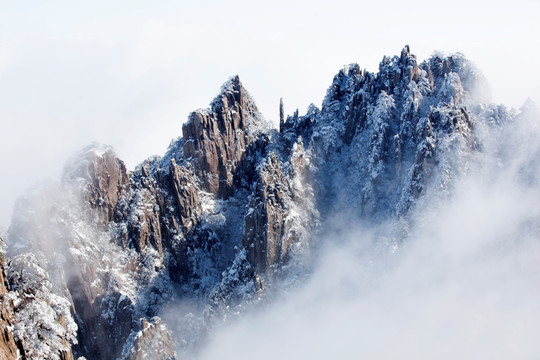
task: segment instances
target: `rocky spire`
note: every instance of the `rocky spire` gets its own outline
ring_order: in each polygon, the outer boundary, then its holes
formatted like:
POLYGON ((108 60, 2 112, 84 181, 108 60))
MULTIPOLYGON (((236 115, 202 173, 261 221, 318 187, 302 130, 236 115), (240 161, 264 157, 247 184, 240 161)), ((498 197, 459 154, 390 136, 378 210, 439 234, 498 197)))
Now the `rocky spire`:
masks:
POLYGON ((284 123, 284 113, 283 98, 280 98, 279 112, 280 122, 280 131, 282 131, 284 123))
POLYGON ((234 76, 225 83, 222 87, 221 93, 212 101, 210 109, 196 111, 191 114, 187 123, 183 125, 184 157, 192 161, 195 172, 201 181, 203 189, 225 199, 233 194, 233 185, 237 167, 243 158, 246 149, 254 139, 251 135, 258 127, 260 123, 264 121, 249 93, 245 90, 238 76, 234 76))

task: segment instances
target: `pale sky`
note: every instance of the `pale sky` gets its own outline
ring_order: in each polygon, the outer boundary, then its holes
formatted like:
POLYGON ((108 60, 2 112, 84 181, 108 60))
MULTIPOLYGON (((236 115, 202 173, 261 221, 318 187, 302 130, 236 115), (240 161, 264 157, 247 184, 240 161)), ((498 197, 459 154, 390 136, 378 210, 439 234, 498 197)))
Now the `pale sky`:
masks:
POLYGON ((93 141, 111 144, 130 169, 150 155, 163 154, 171 139, 181 135, 181 126, 191 111, 206 107, 229 77, 237 73, 267 119, 277 121, 279 98, 283 96, 286 112, 290 114, 298 107, 302 114, 311 102, 319 105, 333 77, 343 65, 354 62, 373 72, 384 55, 397 55, 407 43, 421 62, 437 50, 447 53, 462 52, 481 69, 490 84, 494 101, 519 108, 528 97, 540 103, 540 49, 537 38, 540 33, 540 4, 539 0, 442 2, 426 1, 325 1, 281 0, 265 3, 235 0, 165 1, 21 1, 0 0, 0 226, 7 227, 15 198, 31 185, 46 178, 58 179, 63 165, 72 153, 93 141))

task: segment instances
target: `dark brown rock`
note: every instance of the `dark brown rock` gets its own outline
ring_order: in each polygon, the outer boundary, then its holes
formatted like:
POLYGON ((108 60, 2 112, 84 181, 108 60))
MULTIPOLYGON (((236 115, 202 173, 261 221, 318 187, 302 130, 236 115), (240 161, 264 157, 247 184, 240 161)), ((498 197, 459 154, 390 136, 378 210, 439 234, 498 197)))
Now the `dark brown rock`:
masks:
POLYGON ((250 209, 245 219, 245 230, 243 244, 248 251, 248 259, 257 273, 264 273, 275 264, 281 265, 286 256, 289 246, 295 239, 290 236, 289 225, 286 220, 288 213, 288 201, 290 201, 290 192, 287 182, 275 153, 271 153, 268 161, 259 173, 259 179, 249 205, 250 209))
MULTIPOLYGON (((62 343, 65 348, 69 350, 60 351, 60 360, 74 360, 74 358, 73 353, 71 349, 71 344, 66 340, 68 339, 62 339, 62 343)), ((66 327, 66 323, 65 316, 61 315, 58 321, 65 329, 66 327)))
MULTIPOLYGON (((154 188, 145 188, 138 191, 137 196, 130 204, 132 206, 131 213, 132 218, 128 223, 128 237, 131 243, 140 254, 146 247, 152 247, 157 250, 161 256, 163 252, 162 235, 161 212, 162 207, 158 205, 157 194, 158 190, 154 188)), ((123 242, 124 247, 128 247, 129 243, 123 242)))
POLYGON ((121 160, 117 158, 111 148, 99 148, 93 146, 83 150, 83 154, 69 164, 65 173, 68 180, 75 181, 81 179, 85 182, 84 195, 84 199, 92 208, 96 209, 102 223, 106 224, 114 219, 116 205, 118 201, 120 193, 129 180, 125 164, 121 160))
POLYGON ((170 169, 170 179, 174 197, 175 197, 178 209, 178 216, 182 225, 187 233, 197 224, 202 210, 197 190, 191 173, 184 166, 178 166, 173 159, 170 169))
POLYGON ((130 181, 121 194, 117 203, 114 222, 127 225, 118 229, 115 240, 125 248, 134 247, 140 254, 143 249, 149 246, 157 250, 161 257, 163 253, 164 239, 169 239, 178 233, 180 227, 175 202, 172 196, 174 192, 171 183, 171 174, 169 170, 161 170, 151 173, 150 167, 155 166, 150 161, 146 161, 130 175, 130 181))
POLYGON ((195 174, 198 176, 204 190, 223 198, 227 198, 232 195, 236 168, 243 158, 247 147, 251 141, 248 131, 248 123, 260 117, 258 110, 237 76, 224 85, 222 92, 213 102, 209 111, 198 111, 191 114, 187 123, 183 125, 184 155, 186 159, 192 158, 195 174))
POLYGON ((283 99, 281 97, 280 100, 279 110, 280 124, 280 131, 281 133, 284 129, 284 121, 285 123, 284 116, 285 116, 284 113, 283 99))
POLYGON ((117 292, 108 295, 106 285, 109 280, 107 276, 95 283, 89 279, 82 278, 80 273, 67 284, 73 301, 75 311, 78 317, 78 323, 79 327, 78 336, 79 343, 74 347, 79 354, 85 354, 88 359, 114 359, 121 355, 122 347, 129 335, 133 326, 132 318, 133 310, 133 305, 130 299, 117 292), (106 319, 103 314, 108 315, 106 319))

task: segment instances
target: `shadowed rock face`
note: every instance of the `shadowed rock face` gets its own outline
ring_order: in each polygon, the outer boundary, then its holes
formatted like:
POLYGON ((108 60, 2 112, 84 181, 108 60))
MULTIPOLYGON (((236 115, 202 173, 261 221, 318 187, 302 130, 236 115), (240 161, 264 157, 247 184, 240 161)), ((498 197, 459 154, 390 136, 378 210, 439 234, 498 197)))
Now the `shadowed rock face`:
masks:
MULTIPOLYGON (((120 357, 124 359, 171 359, 175 357, 172 337, 158 316, 170 298, 188 298, 206 311, 201 323, 207 324, 220 309, 225 313, 264 288, 264 281, 279 274, 299 256, 334 213, 346 211, 355 219, 375 222, 381 219, 404 218, 426 191, 444 191, 469 154, 477 149, 474 117, 469 108, 476 102, 471 94, 476 75, 468 62, 459 55, 444 58, 437 55, 419 65, 407 45, 398 56, 382 58, 377 74, 367 72, 355 64, 346 67, 335 76, 320 109, 312 105, 303 117, 297 113, 285 118, 282 100, 279 106, 280 130, 269 129, 252 99, 237 76, 230 79, 207 109, 193 112, 182 128, 182 138, 174 141, 163 158, 149 158, 129 174, 110 148, 88 147, 65 168, 64 185, 83 199, 82 204, 57 208, 48 227, 62 230, 49 232, 61 240, 64 270, 70 274, 59 287, 67 287, 79 331, 79 344, 74 347, 76 354, 99 360, 120 357), (65 220, 74 208, 91 215, 87 229, 80 218, 65 220)), ((33 229, 13 238, 21 241, 24 236, 36 252, 44 247, 42 226, 28 226, 31 221, 22 217, 13 229, 33 229)))
POLYGON ((245 218, 243 245, 247 251, 247 258, 253 267, 255 274, 263 274, 273 267, 278 269, 282 265, 287 263, 291 246, 301 241, 305 236, 298 227, 304 226, 314 229, 314 223, 317 218, 316 210, 309 214, 297 214, 300 208, 306 211, 310 208, 309 202, 313 195, 306 192, 303 187, 295 187, 296 181, 305 181, 305 154, 300 144, 289 159, 290 168, 289 173, 285 173, 276 153, 269 153, 267 161, 260 166, 257 180, 252 193, 245 218))
POLYGON ((79 343, 74 348, 78 354, 85 354, 86 358, 99 359, 116 358, 120 355, 123 345, 133 329, 133 305, 129 299, 116 292, 111 295, 107 293, 106 285, 95 285, 94 281, 98 280, 99 276, 86 272, 71 278, 67 285, 70 292, 79 327, 78 332, 79 343), (112 317, 107 318, 102 315, 111 309, 115 309, 112 317))
POLYGON ((172 191, 174 197, 178 208, 178 213, 180 221, 184 229, 189 232, 193 227, 197 225, 198 219, 201 212, 201 206, 196 186, 191 172, 183 166, 178 166, 173 159, 170 166, 170 171, 172 191))
POLYGON ((230 79, 223 87, 222 92, 213 102, 210 109, 206 111, 197 111, 191 114, 187 123, 183 125, 184 155, 186 159, 193 158, 193 166, 195 173, 199 178, 203 190, 214 194, 221 198, 227 198, 234 194, 234 187, 237 166, 243 159, 247 148, 254 139, 248 132, 248 123, 257 121, 261 116, 253 101, 242 85, 237 75, 230 79))
POLYGON ((288 234, 285 222, 288 210, 285 203, 285 197, 289 197, 289 189, 276 155, 273 154, 260 172, 259 177, 249 205, 249 210, 245 220, 244 246, 248 249, 248 259, 255 267, 256 273, 263 273, 275 263, 280 263, 286 253, 288 244, 284 240, 284 235, 288 234))

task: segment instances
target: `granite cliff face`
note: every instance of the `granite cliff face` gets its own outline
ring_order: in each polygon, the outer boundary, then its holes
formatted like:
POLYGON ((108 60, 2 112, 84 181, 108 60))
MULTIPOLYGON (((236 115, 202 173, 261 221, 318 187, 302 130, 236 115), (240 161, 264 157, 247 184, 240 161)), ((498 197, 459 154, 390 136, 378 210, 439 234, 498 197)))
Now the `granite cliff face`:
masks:
POLYGON ((84 199, 91 207, 97 210, 97 214, 101 220, 105 225, 114 220, 115 210, 119 197, 129 180, 125 165, 121 160, 117 159, 111 149, 104 148, 86 152, 86 158, 79 162, 80 158, 76 159, 73 164, 68 164, 69 171, 68 178, 74 180, 80 180, 84 189, 83 193, 84 199))
POLYGON ((203 111, 197 111, 191 114, 187 122, 182 128, 184 142, 183 147, 184 159, 190 159, 195 173, 201 183, 201 189, 224 199, 234 195, 235 189, 245 180, 250 181, 246 177, 250 171, 248 155, 251 147, 256 146, 258 127, 264 126, 264 121, 253 100, 243 87, 238 76, 234 76, 225 84, 220 95, 212 103, 210 109, 203 111))
MULTIPOLYGON (((406 45, 399 56, 384 57, 376 74, 367 72, 354 63, 336 74, 320 109, 312 105, 304 115, 285 116, 281 101, 279 129, 275 129, 265 120, 237 76, 228 80, 208 109, 193 112, 182 128, 182 136, 172 142, 165 156, 149 158, 130 173, 110 148, 92 144, 67 163, 61 184, 50 184, 20 199, 8 236, 10 259, 9 269, 32 269, 51 284, 42 291, 54 314, 49 324, 59 346, 50 348, 57 358, 68 359, 71 353, 91 359, 174 359, 177 355, 188 356, 212 327, 262 300, 285 280, 291 287, 317 237, 338 213, 352 221, 377 222, 388 218, 407 224, 408 215, 429 191, 443 197, 451 188, 454 177, 467 171, 469 157, 482 148, 475 136, 475 123, 492 124, 510 119, 511 115, 500 116, 500 107, 480 104, 474 89, 481 77, 471 64, 460 55, 445 57, 437 55, 419 64, 406 45), (170 309, 180 304, 192 303, 191 311, 179 311, 170 316, 170 309)), ((27 347, 25 341, 32 333, 28 330, 5 334, 5 354, 27 347)), ((3 328, 9 330, 13 320, 2 314, 3 328)), ((12 276, 14 289, 25 280, 12 276)), ((392 241, 401 242, 398 230, 392 241)), ((34 345, 50 346, 45 340, 34 345)))

